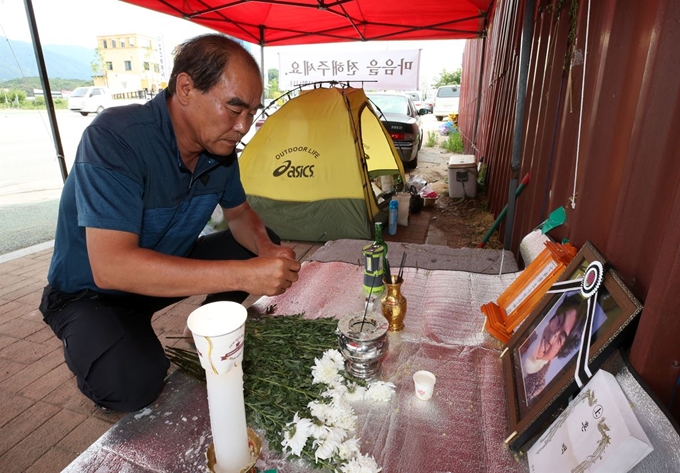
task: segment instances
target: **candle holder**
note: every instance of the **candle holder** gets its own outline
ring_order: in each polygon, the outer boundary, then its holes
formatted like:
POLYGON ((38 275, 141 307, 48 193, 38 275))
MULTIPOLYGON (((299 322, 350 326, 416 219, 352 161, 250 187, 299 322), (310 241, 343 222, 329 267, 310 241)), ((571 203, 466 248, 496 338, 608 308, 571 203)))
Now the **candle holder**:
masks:
POLYGON ((345 361, 345 367, 348 373, 358 378, 365 379, 374 379, 379 375, 381 361, 388 349, 387 331, 388 325, 385 319, 373 313, 367 313, 365 317, 361 314, 351 314, 340 319, 337 331, 340 351, 345 361))
MULTIPOLYGON (((262 439, 250 428, 248 428, 248 445, 251 456, 251 462, 239 473, 254 473, 257 471, 254 467, 261 452, 262 446, 262 439)), ((210 473, 215 473, 216 458, 213 442, 208 447, 206 454, 207 466, 210 473)))
POLYGON ((404 320, 407 309, 407 303, 406 299, 401 293, 401 287, 404 281, 402 277, 392 277, 392 281, 387 281, 386 277, 383 281, 387 289, 381 300, 382 313, 389 324, 388 330, 391 332, 404 330, 404 320))

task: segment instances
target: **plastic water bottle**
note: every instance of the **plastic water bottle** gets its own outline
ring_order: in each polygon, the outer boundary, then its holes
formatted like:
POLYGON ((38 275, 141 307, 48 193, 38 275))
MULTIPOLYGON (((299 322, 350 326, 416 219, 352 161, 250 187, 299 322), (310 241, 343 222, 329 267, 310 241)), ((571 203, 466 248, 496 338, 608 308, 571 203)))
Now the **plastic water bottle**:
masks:
POLYGON ((391 235, 395 235, 397 232, 398 210, 398 206, 399 204, 398 200, 391 200, 389 204, 388 227, 388 233, 391 235))

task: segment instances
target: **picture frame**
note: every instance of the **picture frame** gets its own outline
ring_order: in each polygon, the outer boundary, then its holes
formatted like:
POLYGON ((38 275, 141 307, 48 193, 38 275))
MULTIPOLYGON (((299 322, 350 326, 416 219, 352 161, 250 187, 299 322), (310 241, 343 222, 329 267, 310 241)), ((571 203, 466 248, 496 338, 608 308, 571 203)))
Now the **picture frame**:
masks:
POLYGON ((558 278, 577 254, 578 249, 569 243, 564 244, 547 241, 544 248, 538 255, 498 298, 496 302, 489 302, 482 305, 480 309, 486 318, 484 327, 487 332, 503 343, 507 344, 517 326, 522 323, 540 301, 546 292, 558 278))
MULTIPOLYGON (((509 435, 505 442, 511 450, 518 450, 552 419, 578 389, 574 376, 577 356, 584 324, 587 303, 579 288, 560 293, 547 292, 528 317, 515 331, 501 355, 508 401, 509 435)), ((588 362, 593 374, 623 339, 622 333, 642 310, 642 306, 613 269, 605 269, 601 285, 593 297, 596 303, 593 320, 592 334, 588 362)), ((554 284, 583 278, 587 266, 596 261, 606 268, 606 261, 590 242, 586 242, 554 284)))

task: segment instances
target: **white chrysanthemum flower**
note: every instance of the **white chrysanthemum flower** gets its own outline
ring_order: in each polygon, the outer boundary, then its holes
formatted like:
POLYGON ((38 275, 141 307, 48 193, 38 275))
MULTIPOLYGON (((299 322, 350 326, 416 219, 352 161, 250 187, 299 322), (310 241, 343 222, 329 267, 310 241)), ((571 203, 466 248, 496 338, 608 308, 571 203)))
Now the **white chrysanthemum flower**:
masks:
POLYGON ((351 402, 359 401, 363 400, 366 392, 366 388, 362 386, 355 384, 357 383, 349 382, 347 388, 347 392, 344 397, 346 401, 351 402))
POLYGON ((315 384, 321 383, 331 385, 342 383, 342 377, 339 373, 339 371, 334 361, 329 358, 323 358, 320 360, 315 357, 315 365, 312 369, 313 380, 312 383, 315 384))
POLYGON ((330 385, 326 391, 321 394, 324 397, 329 397, 334 401, 338 401, 342 400, 347 393, 349 389, 343 384, 338 384, 334 385, 330 385))
POLYGON ((355 437, 353 437, 348 439, 341 443, 338 449, 338 456, 343 460, 349 460, 360 454, 360 449, 359 440, 355 437))
POLYGON ((310 436, 314 439, 326 438, 329 428, 323 422, 319 421, 317 422, 313 422, 310 431, 310 436))
POLYGON ((335 365, 339 372, 340 371, 344 370, 345 365, 344 364, 344 359, 340 352, 334 349, 331 349, 324 352, 323 357, 325 359, 332 360, 335 365))
POLYGON ((336 427, 332 427, 327 429, 325 437, 313 441, 313 446, 318 446, 315 452, 315 459, 318 460, 320 459, 325 460, 332 458, 333 456, 347 436, 347 432, 343 429, 336 427))
POLYGON ((336 350, 327 350, 321 359, 315 359, 315 364, 311 369, 314 384, 322 383, 328 386, 318 399, 309 403, 308 407, 312 417, 308 419, 301 418, 296 412, 293 422, 289 423, 284 431, 282 444, 285 451, 290 450, 292 454, 300 456, 311 437, 317 463, 321 460, 331 460, 338 473, 377 473, 381 471, 372 457, 366 457, 361 454, 359 441, 356 437, 348 438, 349 432, 355 432, 357 428, 358 418, 350 404, 351 401, 366 400, 384 402, 390 400, 395 388, 394 384, 380 381, 372 383, 366 388, 345 380, 340 371, 344 370, 344 361, 341 354, 336 350))
POLYGON ((315 417, 325 423, 329 419, 332 414, 333 407, 329 404, 317 401, 311 401, 308 405, 311 415, 315 417))
POLYGON ((363 398, 366 400, 381 402, 386 402, 390 400, 393 394, 395 387, 394 383, 388 382, 377 381, 370 384, 363 398))
POLYGON ((346 402, 340 401, 336 402, 334 401, 331 405, 332 409, 328 413, 326 423, 332 426, 340 427, 346 430, 355 431, 357 427, 357 423, 358 419, 352 407, 346 402))
POLYGON ((316 401, 312 401, 308 405, 311 415, 329 427, 340 427, 344 429, 354 431, 357 426, 357 417, 351 405, 343 401, 333 401, 329 404, 316 401))
POLYGON ((286 424, 292 427, 284 431, 284 439, 282 442, 284 449, 284 452, 287 447, 294 455, 300 456, 303 449, 311 433, 313 422, 309 419, 299 417, 298 413, 295 413, 293 422, 286 424))
POLYGON ((377 464, 373 457, 368 456, 364 456, 359 454, 356 458, 352 459, 344 465, 339 468, 342 473, 378 473, 383 470, 377 464))

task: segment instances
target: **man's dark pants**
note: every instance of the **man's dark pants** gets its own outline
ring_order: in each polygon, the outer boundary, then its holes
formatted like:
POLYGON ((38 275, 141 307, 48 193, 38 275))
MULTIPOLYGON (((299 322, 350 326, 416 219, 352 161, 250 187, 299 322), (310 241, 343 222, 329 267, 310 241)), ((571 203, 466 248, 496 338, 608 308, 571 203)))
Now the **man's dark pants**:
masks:
MULTIPOLYGON (((111 410, 129 412, 137 410, 153 402, 161 392, 169 365, 162 346, 150 324, 154 313, 184 298, 165 298, 136 295, 110 295, 88 290, 75 294, 65 294, 48 285, 44 291, 40 309, 46 322, 63 343, 66 364, 76 377, 78 386, 82 393, 98 405, 111 410)), ((228 230, 200 237, 188 257, 207 260, 244 260, 256 256, 238 244, 228 230)), ((224 300, 243 302, 248 293, 235 291, 209 295, 203 303, 224 300)), ((276 244, 280 243, 279 237, 269 230, 270 237, 276 244)))

